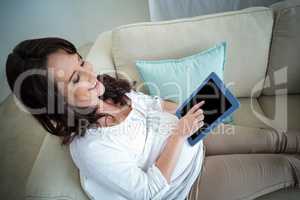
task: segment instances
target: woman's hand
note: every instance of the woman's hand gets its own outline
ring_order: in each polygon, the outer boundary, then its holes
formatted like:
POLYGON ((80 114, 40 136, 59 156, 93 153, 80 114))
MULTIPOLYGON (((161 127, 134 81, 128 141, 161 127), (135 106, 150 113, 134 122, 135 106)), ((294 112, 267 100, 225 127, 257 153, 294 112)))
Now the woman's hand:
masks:
POLYGON ((186 114, 186 115, 181 118, 177 123, 174 132, 176 134, 180 137, 184 138, 185 139, 187 138, 204 125, 204 121, 203 123, 204 118, 203 109, 202 111, 201 106, 206 102, 202 101, 199 103, 194 105, 186 114))

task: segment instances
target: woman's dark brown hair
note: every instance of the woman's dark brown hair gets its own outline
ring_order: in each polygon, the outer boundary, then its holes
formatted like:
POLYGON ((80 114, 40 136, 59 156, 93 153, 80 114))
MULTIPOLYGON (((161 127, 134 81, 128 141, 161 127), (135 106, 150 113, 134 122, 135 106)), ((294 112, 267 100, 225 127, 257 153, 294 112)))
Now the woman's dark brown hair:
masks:
MULTIPOLYGON (((71 106, 67 104, 64 98, 58 91, 55 83, 49 81, 49 79, 47 75, 36 73, 31 74, 24 79, 20 85, 19 92, 14 91, 19 76, 27 72, 37 70, 42 70, 47 71, 47 60, 49 55, 60 50, 63 50, 70 54, 78 54, 77 50, 73 44, 66 40, 59 38, 42 38, 38 39, 26 40, 18 44, 8 56, 6 64, 6 74, 9 86, 17 97, 25 106, 29 110, 45 108, 43 112, 37 113, 31 112, 32 114, 48 132, 62 138, 62 144, 69 144, 76 135, 84 136, 87 127, 97 124, 97 120, 102 117, 111 115, 104 113, 96 114, 96 107, 86 108, 80 108, 71 106), (53 86, 53 98, 48 98, 51 93, 49 83, 53 86)), ((112 77, 106 74, 97 75, 97 79, 102 82, 105 88, 105 93, 100 97, 102 100, 111 99, 115 104, 126 105, 126 98, 124 94, 132 89, 132 85, 126 80, 112 77)))

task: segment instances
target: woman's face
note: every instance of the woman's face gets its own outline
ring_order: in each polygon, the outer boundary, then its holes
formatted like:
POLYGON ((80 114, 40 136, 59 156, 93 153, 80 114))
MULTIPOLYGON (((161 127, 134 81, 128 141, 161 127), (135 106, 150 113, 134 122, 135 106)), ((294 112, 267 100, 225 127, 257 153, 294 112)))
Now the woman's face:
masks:
POLYGON ((66 97, 68 104, 79 107, 87 107, 94 106, 98 105, 99 101, 99 96, 103 95, 105 88, 103 84, 96 78, 97 74, 93 70, 93 68, 91 64, 82 60, 78 54, 69 54, 66 52, 61 50, 48 56, 48 70, 49 74, 54 80, 57 85, 59 92, 66 97))

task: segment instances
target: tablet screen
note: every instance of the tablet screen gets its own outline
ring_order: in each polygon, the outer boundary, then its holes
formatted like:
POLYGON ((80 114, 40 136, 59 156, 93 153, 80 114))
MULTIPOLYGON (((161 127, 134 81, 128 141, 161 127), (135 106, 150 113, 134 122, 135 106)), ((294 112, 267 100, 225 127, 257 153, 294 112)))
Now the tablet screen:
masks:
POLYGON ((186 106, 184 106, 181 112, 181 116, 184 116, 190 108, 194 105, 203 100, 205 101, 205 103, 201 108, 203 109, 204 113, 204 126, 202 127, 192 135, 191 136, 192 139, 195 139, 197 136, 199 134, 217 120, 218 117, 220 116, 227 110, 232 106, 231 104, 221 91, 219 88, 212 79, 209 79, 208 81, 197 93, 189 102, 186 106))

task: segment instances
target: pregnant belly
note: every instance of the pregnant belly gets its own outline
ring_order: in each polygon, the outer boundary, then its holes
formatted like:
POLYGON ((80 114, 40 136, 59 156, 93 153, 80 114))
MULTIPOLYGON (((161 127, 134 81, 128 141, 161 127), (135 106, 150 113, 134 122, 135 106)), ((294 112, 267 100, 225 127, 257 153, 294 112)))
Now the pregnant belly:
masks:
MULTIPOLYGON (((181 176, 184 172, 188 170, 189 166, 193 164, 193 161, 199 152, 199 148, 200 148, 204 147, 201 141, 196 144, 197 145, 191 146, 187 141, 182 145, 182 150, 180 154, 176 165, 171 177, 171 181, 176 179, 176 178, 181 176)), ((160 137, 160 139, 164 140, 164 145, 162 145, 163 148, 165 144, 166 144, 168 136, 172 133, 171 127, 176 125, 178 119, 175 115, 165 112, 164 112, 159 115, 159 128, 156 132, 160 134, 165 136, 167 137, 160 137)))
POLYGON ((191 165, 192 165, 195 158, 200 153, 199 148, 202 148, 202 141, 199 142, 193 146, 192 146, 186 141, 183 146, 175 168, 173 172, 171 177, 171 181, 174 180, 181 175, 186 171, 187 171, 190 166, 191 165))

